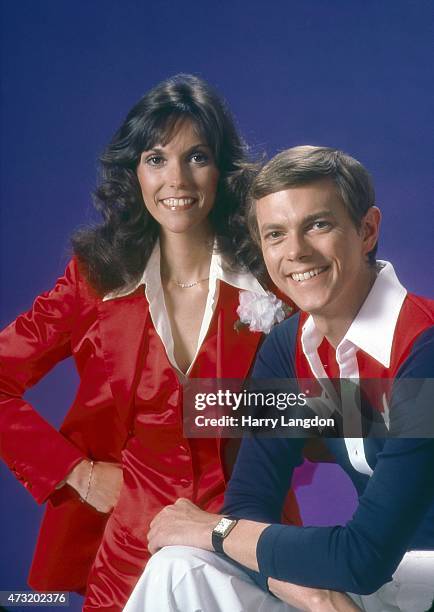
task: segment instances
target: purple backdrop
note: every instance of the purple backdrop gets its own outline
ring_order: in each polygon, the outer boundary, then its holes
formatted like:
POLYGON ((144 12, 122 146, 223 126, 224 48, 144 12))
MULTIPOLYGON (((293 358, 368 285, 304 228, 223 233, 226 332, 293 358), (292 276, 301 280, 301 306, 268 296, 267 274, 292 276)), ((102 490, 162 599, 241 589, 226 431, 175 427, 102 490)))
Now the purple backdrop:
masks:
MULTIPOLYGON (((105 0, 86 2, 20 0, 1 4, 2 16, 1 200, 0 269, 1 320, 4 324, 30 305, 35 294, 50 287, 68 258, 68 237, 72 229, 91 218, 90 194, 95 184, 97 156, 128 109, 143 92, 158 81, 176 72, 193 72, 212 82, 225 96, 247 141, 259 152, 266 150, 269 155, 294 144, 324 144, 343 148, 361 160, 373 174, 384 217, 379 255, 393 261, 403 283, 411 290, 428 295, 433 281, 430 176, 433 149, 430 131, 433 85, 429 78, 432 23, 430 0, 379 0, 285 1, 271 3, 267 9, 264 2, 206 4, 190 1, 179 3, 105 0)), ((42 511, 2 465, 0 590, 23 588, 42 511)), ((297 476, 298 491, 306 521, 326 523, 345 521, 355 504, 352 487, 333 465, 316 469, 307 464, 297 476)), ((77 377, 71 365, 65 362, 28 395, 50 420, 58 425, 73 396, 77 377)), ((71 609, 80 609, 77 597, 71 609)))

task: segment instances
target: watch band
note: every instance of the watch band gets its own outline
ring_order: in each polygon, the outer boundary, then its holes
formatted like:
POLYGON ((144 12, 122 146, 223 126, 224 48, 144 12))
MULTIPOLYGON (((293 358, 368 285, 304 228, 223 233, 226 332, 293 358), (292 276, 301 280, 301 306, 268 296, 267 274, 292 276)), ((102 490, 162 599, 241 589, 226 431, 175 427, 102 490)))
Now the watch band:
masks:
POLYGON ((215 527, 212 532, 212 544, 214 551, 219 553, 224 554, 223 543, 224 540, 229 534, 236 525, 239 519, 233 516, 224 516, 215 527))

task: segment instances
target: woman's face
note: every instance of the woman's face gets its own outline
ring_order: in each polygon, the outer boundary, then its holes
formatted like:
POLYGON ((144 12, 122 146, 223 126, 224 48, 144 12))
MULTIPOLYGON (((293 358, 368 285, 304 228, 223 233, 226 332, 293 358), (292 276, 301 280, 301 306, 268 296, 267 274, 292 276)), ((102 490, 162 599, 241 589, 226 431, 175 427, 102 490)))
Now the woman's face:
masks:
POLYGON ((186 119, 179 126, 171 140, 164 146, 157 144, 153 148, 142 153, 137 170, 137 174, 146 208, 165 232, 181 233, 208 228, 208 216, 214 204, 219 176, 212 152, 208 145, 198 134, 190 120, 186 119))

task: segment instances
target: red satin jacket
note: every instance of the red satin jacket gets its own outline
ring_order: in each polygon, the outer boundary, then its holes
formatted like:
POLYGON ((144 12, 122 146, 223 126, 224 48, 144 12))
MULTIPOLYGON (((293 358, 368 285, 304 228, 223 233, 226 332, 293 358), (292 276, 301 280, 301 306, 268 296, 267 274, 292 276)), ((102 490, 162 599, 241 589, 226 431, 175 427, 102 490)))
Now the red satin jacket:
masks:
MULTIPOLYGON (((0 454, 16 476, 39 503, 48 501, 29 578, 32 587, 39 590, 64 590, 84 592, 88 574, 102 539, 107 517, 81 501, 70 487, 55 488, 84 456, 99 461, 121 462, 123 450, 134 438, 137 383, 148 375, 145 357, 152 350, 153 362, 151 386, 157 402, 167 383, 162 373, 171 369, 163 346, 153 328, 142 285, 131 295, 103 302, 80 275, 76 261, 72 260, 54 288, 36 299, 31 310, 19 317, 0 334, 0 454), (22 397, 25 390, 35 384, 57 363, 72 355, 81 379, 78 392, 59 432, 40 416, 22 397), (155 372, 159 372, 160 379, 155 381, 155 372)), ((240 290, 221 282, 218 302, 207 334, 190 375, 194 377, 245 378, 251 368, 262 334, 243 329, 234 333, 240 290)), ((170 401, 178 412, 182 396, 181 384, 174 380, 172 369, 172 382, 175 386, 170 401)), ((175 446, 182 443, 182 418, 178 426, 169 430, 175 446)), ((219 440, 217 446, 223 472, 224 440, 219 440)), ((206 478, 197 485, 207 488, 206 478)), ((216 445, 210 445, 210 453, 215 453, 216 445)), ((297 520, 296 506, 292 515, 297 520)))

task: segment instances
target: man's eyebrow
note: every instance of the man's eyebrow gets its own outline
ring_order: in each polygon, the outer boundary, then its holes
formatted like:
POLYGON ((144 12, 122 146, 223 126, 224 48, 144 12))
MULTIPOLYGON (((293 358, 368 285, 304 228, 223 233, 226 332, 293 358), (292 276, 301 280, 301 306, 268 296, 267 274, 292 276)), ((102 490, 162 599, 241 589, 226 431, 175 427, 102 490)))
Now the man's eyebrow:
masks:
MULTIPOLYGON (((311 223, 324 218, 335 219, 333 212, 327 209, 324 209, 308 215, 301 220, 301 224, 304 225, 311 223)), ((278 230, 286 227, 286 223, 284 221, 280 222, 275 221, 277 222, 265 223, 259 228, 261 232, 273 230, 278 230)))
POLYGON ((335 219, 335 216, 332 211, 331 211, 327 209, 323 209, 325 210, 318 211, 307 216, 303 218, 302 222, 303 224, 307 224, 317 220, 317 219, 322 218, 330 218, 335 219))
POLYGON ((260 227, 260 231, 263 232, 271 230, 276 230, 281 229, 284 227, 284 223, 272 222, 274 223, 266 223, 260 227))

